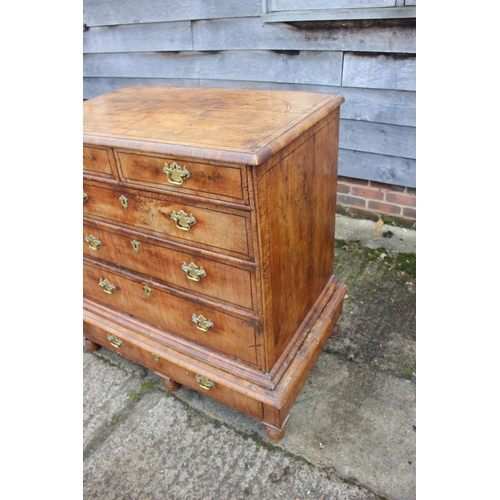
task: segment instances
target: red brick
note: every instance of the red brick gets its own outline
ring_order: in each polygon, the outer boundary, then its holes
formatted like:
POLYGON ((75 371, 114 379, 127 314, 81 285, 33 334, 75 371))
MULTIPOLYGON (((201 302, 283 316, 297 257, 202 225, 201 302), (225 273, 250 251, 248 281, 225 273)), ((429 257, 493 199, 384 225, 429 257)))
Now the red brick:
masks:
POLYGON ((402 186, 390 185, 391 184, 382 183, 375 181, 370 181, 370 186, 374 188, 381 189, 388 191, 404 192, 406 187, 402 186))
POLYGON ((344 204, 358 207, 365 208, 366 206, 366 202, 365 200, 361 198, 357 198, 350 196, 339 194, 337 197, 337 203, 342 204, 340 205, 344 204))
POLYGON ((350 193, 351 188, 349 185, 339 182, 337 185, 337 192, 340 193, 346 194, 350 193))
POLYGON ((382 183, 375 181, 370 181, 370 186, 374 188, 386 190, 389 190, 393 187, 389 184, 382 183))
POLYGON ((370 209, 380 211, 378 212, 394 215, 400 215, 401 213, 401 207, 394 205, 389 204, 387 203, 383 203, 376 201, 369 201, 368 204, 368 208, 370 209))
POLYGON ((338 181, 340 182, 344 182, 349 184, 358 185, 368 186, 370 181, 358 179, 345 177, 338 177, 338 181))
POLYGON ((351 190, 351 194, 355 196, 357 196, 368 199, 377 200, 381 201, 384 200, 384 193, 381 192, 376 190, 365 188, 357 187, 353 187, 351 190))
POLYGON ((386 193, 386 200, 387 202, 401 205, 409 207, 416 207, 416 197, 397 193, 386 193))
POLYGON ((403 208, 403 216, 408 217, 406 218, 416 219, 416 210, 411 208, 403 208))

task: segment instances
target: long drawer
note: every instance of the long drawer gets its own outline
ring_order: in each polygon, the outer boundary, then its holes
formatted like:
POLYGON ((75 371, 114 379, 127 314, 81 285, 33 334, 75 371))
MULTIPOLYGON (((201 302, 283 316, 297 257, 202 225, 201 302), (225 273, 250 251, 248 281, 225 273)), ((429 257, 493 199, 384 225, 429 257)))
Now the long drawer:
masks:
POLYGON ((122 332, 116 332, 108 330, 91 323, 84 321, 84 334, 86 338, 133 361, 154 371, 159 375, 165 376, 185 386, 190 388, 259 419, 263 419, 263 406, 261 402, 246 395, 226 387, 223 383, 209 379, 207 371, 202 368, 198 369, 189 369, 171 361, 172 356, 147 339, 139 338, 137 334, 132 338, 122 332))
POLYGON ((226 263, 178 249, 159 240, 143 234, 85 221, 83 227, 84 255, 93 259, 98 259, 166 283, 201 296, 249 310, 254 310, 253 288, 254 274, 252 265, 247 263, 226 263))
POLYGON ((248 204, 245 173, 244 168, 237 166, 226 166, 167 157, 121 150, 117 150, 116 155, 120 172, 120 176, 124 182, 157 189, 166 190, 181 194, 189 194, 209 198, 248 204))
POLYGON ((83 269, 84 296, 120 311, 126 311, 129 315, 152 324, 169 332, 231 357, 236 358, 252 366, 257 366, 256 338, 256 321, 251 318, 245 319, 208 306, 200 302, 179 296, 153 282, 129 275, 85 259, 83 269))
POLYGON ((84 186, 84 200, 83 211, 85 216, 118 223, 130 228, 143 230, 174 241, 247 258, 252 256, 252 246, 250 240, 250 213, 216 205, 208 206, 165 195, 148 193, 116 186, 86 182, 84 186))

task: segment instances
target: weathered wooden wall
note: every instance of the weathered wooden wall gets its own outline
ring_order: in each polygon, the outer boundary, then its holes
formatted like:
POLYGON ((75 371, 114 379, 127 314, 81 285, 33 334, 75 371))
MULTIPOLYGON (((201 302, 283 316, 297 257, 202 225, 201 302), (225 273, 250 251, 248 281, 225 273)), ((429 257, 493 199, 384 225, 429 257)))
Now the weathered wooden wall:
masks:
MULTIPOLYGON (((415 19, 330 20, 326 10, 316 10, 305 14, 322 20, 281 22, 271 19, 275 13, 264 15, 271 10, 282 10, 281 15, 290 16, 298 5, 306 5, 310 9, 327 9, 333 0, 241 0, 84 0, 84 98, 90 98, 127 85, 150 85, 215 86, 295 89, 342 93, 346 100, 341 109, 339 175, 415 188, 416 91, 415 19)), ((358 12, 372 12, 365 7, 405 6, 404 0, 336 0, 340 7, 356 7, 358 12)), ((415 0, 406 0, 406 5, 415 5, 415 0)))

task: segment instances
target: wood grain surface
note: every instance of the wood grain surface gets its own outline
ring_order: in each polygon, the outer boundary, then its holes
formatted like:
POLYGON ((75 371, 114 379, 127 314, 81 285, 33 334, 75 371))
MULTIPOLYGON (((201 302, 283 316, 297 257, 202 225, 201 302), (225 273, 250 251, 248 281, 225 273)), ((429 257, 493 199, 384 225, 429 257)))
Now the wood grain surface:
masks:
POLYGON ((187 91, 173 87, 130 87, 84 102, 84 139, 89 142, 140 149, 159 150, 166 153, 177 154, 190 152, 191 157, 232 161, 236 163, 259 164, 297 137, 304 131, 341 104, 343 96, 314 93, 232 89, 194 88, 187 91))

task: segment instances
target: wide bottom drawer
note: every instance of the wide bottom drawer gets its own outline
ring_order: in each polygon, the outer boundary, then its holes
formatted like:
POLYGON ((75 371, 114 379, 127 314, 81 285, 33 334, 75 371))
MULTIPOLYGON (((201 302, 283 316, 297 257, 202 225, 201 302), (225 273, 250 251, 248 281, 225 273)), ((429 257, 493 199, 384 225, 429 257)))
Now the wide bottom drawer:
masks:
POLYGON ((263 403, 247 396, 221 384, 208 379, 202 367, 196 371, 181 366, 173 361, 174 356, 148 340, 138 336, 132 337, 123 332, 119 332, 98 325, 93 322, 87 322, 84 318, 83 329, 85 338, 95 343, 119 354, 132 361, 146 367, 161 376, 165 377, 197 391, 242 412, 259 419, 263 419, 263 403))

